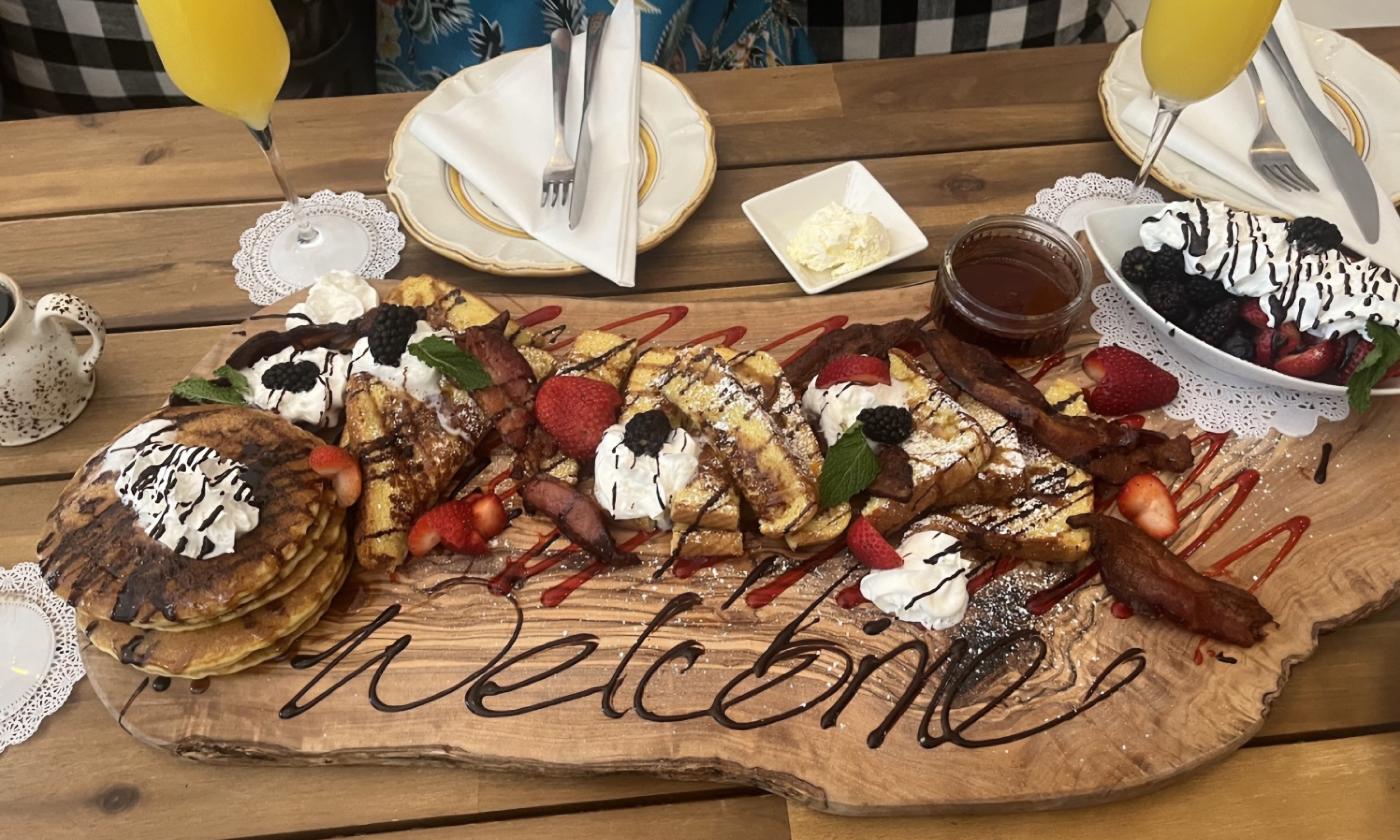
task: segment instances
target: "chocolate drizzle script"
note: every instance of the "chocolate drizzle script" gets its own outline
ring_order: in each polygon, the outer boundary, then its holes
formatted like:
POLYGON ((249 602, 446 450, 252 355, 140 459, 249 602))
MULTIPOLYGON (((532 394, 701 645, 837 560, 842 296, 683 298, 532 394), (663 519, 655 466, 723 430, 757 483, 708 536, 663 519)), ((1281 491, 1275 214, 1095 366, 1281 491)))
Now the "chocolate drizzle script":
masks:
MULTIPOLYGON (((526 616, 513 595, 506 596, 513 616, 496 652, 488 661, 441 689, 415 699, 390 703, 382 693, 393 680, 392 663, 412 645, 412 634, 402 633, 353 668, 341 664, 400 617, 402 606, 395 603, 324 651, 293 657, 291 668, 316 672, 278 712, 283 720, 306 714, 341 689, 368 673, 363 691, 373 709, 387 713, 404 712, 459 695, 470 713, 482 717, 513 717, 596 696, 600 714, 615 720, 631 713, 648 722, 671 722, 707 718, 730 731, 762 728, 822 707, 819 727, 832 728, 874 674, 899 659, 914 666, 902 691, 892 698, 884 719, 867 736, 867 747, 877 749, 920 697, 928 698, 914 735, 924 749, 951 743, 967 749, 1005 745, 1057 727, 1092 709, 1138 678, 1148 665, 1141 648, 1125 649, 1096 676, 1083 697, 1069 709, 1018 731, 993 731, 987 715, 1014 702, 1017 692, 1044 667, 1048 649, 1040 633, 1029 628, 993 639, 974 651, 965 639, 955 639, 936 655, 923 638, 909 639, 883 653, 857 656, 842 643, 806 634, 817 621, 811 614, 857 571, 854 566, 841 575, 775 634, 766 648, 716 690, 707 706, 676 712, 657 712, 651 685, 667 665, 678 666, 678 680, 708 653, 701 639, 687 638, 673 645, 642 668, 638 661, 645 643, 662 628, 705 602, 697 592, 679 593, 659 608, 618 661, 610 677, 601 683, 523 704, 510 704, 509 695, 550 680, 598 654, 601 638, 587 631, 569 634, 517 651, 526 616), (817 695, 798 702, 783 700, 780 708, 765 708, 765 717, 744 717, 740 707, 811 672, 824 683, 817 695), (979 676, 998 666, 1004 669, 994 689, 961 706, 979 676), (551 663, 530 672, 532 659, 551 663), (638 673, 629 691, 628 675, 638 673)), ((490 588, 488 579, 464 575, 440 582, 429 594, 457 587, 490 588)))

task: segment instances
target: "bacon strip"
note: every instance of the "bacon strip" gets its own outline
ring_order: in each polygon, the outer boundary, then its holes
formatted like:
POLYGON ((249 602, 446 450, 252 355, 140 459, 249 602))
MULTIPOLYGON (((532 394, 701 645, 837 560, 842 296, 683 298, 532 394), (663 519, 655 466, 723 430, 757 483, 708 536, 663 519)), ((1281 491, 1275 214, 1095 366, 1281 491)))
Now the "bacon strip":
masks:
POLYGON ((906 343, 920 341, 921 323, 913 320, 904 319, 882 324, 853 324, 824 334, 796 359, 785 367, 784 372, 788 379, 799 392, 806 388, 807 384, 829 360, 839 356, 857 354, 883 357, 894 347, 906 343))
POLYGON ((1156 470, 1184 471, 1194 462, 1189 439, 1183 435, 1171 437, 1149 430, 1141 430, 1096 418, 1066 416, 1053 411, 1037 388, 991 352, 963 341, 945 331, 923 332, 921 337, 943 373, 960 388, 1029 431, 1039 444, 1098 478, 1120 485, 1135 475, 1156 470))
POLYGON ((604 514, 593 501, 569 484, 548 475, 536 475, 521 485, 521 497, 527 508, 550 519, 564 535, 586 552, 607 564, 615 566, 633 565, 639 561, 636 555, 619 551, 609 533, 604 514))
POLYGON ((536 385, 533 373, 528 363, 505 335, 504 331, 509 315, 503 312, 489 324, 469 328, 455 337, 458 347, 475 356, 492 379, 494 385, 473 391, 474 398, 495 425, 502 438, 512 449, 519 450, 526 446, 535 421, 533 410, 536 385))
POLYGON ((1132 607, 1135 613, 1150 616, 1161 615, 1190 631, 1247 648, 1264 637, 1264 627, 1274 619, 1250 592, 1217 580, 1203 576, 1157 541, 1130 523, 1101 514, 1082 514, 1069 519, 1070 526, 1091 528, 1093 536, 1091 552, 1100 565, 1102 576, 1109 592, 1132 607))

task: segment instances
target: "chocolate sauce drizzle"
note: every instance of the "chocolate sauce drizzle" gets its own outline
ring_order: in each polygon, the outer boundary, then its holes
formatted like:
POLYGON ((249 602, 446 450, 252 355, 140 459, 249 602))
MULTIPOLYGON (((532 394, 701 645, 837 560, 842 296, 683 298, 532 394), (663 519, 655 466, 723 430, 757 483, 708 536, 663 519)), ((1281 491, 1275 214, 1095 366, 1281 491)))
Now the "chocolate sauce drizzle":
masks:
MULTIPOLYGON (((1130 648, 1119 655, 1095 678, 1081 701, 1060 714, 1014 732, 981 732, 986 715, 1011 703, 1015 694, 1043 667, 1048 648, 1037 630, 1021 630, 991 641, 974 655, 967 639, 955 639, 936 657, 923 638, 909 639, 881 655, 869 654, 856 661, 852 653, 836 641, 803 635, 819 622, 810 615, 860 568, 853 565, 840 574, 775 635, 766 649, 719 688, 705 708, 661 712, 648 704, 648 686, 669 665, 679 665, 675 677, 683 677, 707 652, 698 639, 683 639, 659 655, 642 673, 632 691, 630 704, 620 701, 628 673, 644 643, 661 628, 704 603, 704 597, 688 590, 670 599, 655 614, 624 653, 607 681, 526 704, 509 705, 502 702, 512 693, 545 682, 595 655, 601 644, 597 634, 570 633, 515 653, 525 616, 514 595, 506 594, 515 620, 508 637, 491 659, 454 683, 425 696, 402 702, 387 702, 381 694, 394 660, 411 646, 413 636, 404 633, 323 689, 341 663, 400 615, 401 605, 393 604, 322 652, 294 657, 289 664, 296 670, 321 668, 278 712, 284 720, 305 714, 364 673, 371 672, 365 694, 374 710, 389 713, 410 711, 460 692, 467 710, 479 717, 514 717, 597 695, 601 714, 610 719, 623 718, 629 709, 646 722, 670 722, 706 718, 729 730, 759 729, 806 713, 834 697, 820 717, 821 728, 833 727, 870 677, 894 659, 912 656, 917 667, 882 722, 867 735, 867 746, 875 750, 932 683, 933 688, 915 734, 918 743, 927 750, 948 743, 965 748, 996 747, 1036 735, 1071 720, 1117 693, 1146 670, 1147 660, 1142 648, 1130 648), (822 677, 816 695, 758 718, 745 718, 738 712, 748 701, 785 686, 821 664, 822 677), (959 709, 958 700, 987 673, 988 664, 1022 662, 1014 679, 995 694, 959 709), (522 677, 511 673, 556 651, 566 652, 565 658, 522 677), (954 711, 967 716, 954 721, 954 711)), ((731 604, 781 558, 777 554, 764 559, 725 602, 731 604)), ((490 589, 488 579, 463 575, 437 584, 430 595, 460 585, 490 589)), ((876 635, 890 626, 887 617, 866 624, 866 634, 876 635)))
POLYGON ((1329 442, 1322 443, 1320 458, 1313 476, 1313 481, 1317 484, 1321 485, 1325 483, 1327 479, 1330 460, 1333 450, 1333 444, 1329 442))

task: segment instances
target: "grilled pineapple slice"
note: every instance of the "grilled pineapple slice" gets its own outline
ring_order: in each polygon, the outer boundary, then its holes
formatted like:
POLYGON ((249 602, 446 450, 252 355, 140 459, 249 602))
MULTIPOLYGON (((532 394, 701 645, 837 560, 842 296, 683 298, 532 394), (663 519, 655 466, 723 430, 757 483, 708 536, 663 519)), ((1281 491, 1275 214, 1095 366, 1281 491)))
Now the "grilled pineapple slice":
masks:
POLYGON ((783 443, 783 431, 759 401, 747 390, 712 347, 678 348, 675 360, 662 377, 661 393, 695 424, 708 432, 717 449, 728 456, 733 477, 741 493, 758 514, 760 532, 771 537, 787 536, 801 528, 818 512, 816 481, 811 472, 783 443))
POLYGON ((913 417, 914 431, 901 445, 908 455, 913 475, 914 490, 908 502, 880 498, 870 498, 861 512, 882 533, 903 526, 938 502, 941 497, 969 483, 992 454, 992 444, 977 422, 950 396, 940 388, 926 370, 909 354, 895 348, 889 355, 892 381, 903 383, 906 391, 906 405, 913 417))

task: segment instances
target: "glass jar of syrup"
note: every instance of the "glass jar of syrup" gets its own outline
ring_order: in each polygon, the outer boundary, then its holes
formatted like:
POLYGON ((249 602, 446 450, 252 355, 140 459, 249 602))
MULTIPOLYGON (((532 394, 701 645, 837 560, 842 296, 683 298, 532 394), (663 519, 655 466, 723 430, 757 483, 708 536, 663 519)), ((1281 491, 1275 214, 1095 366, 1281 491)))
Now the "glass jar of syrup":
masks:
POLYGON ((1049 223, 1024 215, 995 215, 972 221, 954 236, 946 247, 932 298, 933 325, 950 331, 960 338, 1007 357, 1028 358, 1046 356, 1062 348, 1077 325, 1092 284, 1091 262, 1081 246, 1065 231, 1049 223))

